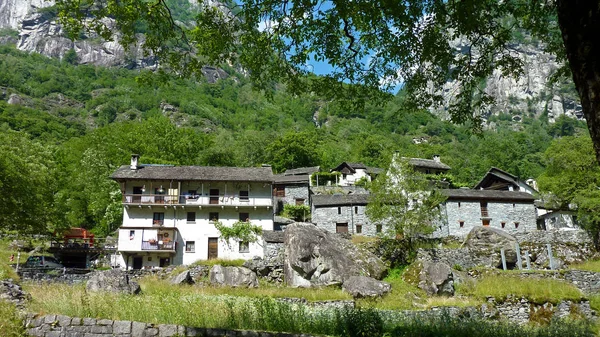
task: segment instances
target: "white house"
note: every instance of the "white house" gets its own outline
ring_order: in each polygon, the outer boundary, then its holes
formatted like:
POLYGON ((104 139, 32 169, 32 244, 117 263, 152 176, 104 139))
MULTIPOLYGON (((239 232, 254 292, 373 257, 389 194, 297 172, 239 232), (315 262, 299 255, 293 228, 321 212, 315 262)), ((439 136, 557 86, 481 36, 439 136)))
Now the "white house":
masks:
MULTIPOLYGON (((483 190, 495 190, 516 191, 525 192, 533 195, 539 192, 527 182, 522 180, 518 177, 500 169, 492 167, 475 186, 474 189, 483 190)), ((530 179, 529 181, 532 185, 536 185, 534 181, 530 179)))
POLYGON ((363 164, 359 163, 354 163, 344 162, 332 169, 331 172, 338 172, 342 174, 337 183, 338 186, 352 186, 356 184, 359 180, 364 179, 371 181, 373 177, 383 172, 382 169, 372 167, 368 167, 363 164))
POLYGON ((195 261, 215 258, 232 259, 246 259, 263 255, 263 249, 260 243, 236 242, 225 242, 219 238, 219 233, 214 224, 217 220, 224 225, 230 226, 239 221, 248 221, 266 230, 273 230, 273 204, 272 189, 273 175, 270 167, 256 167, 252 168, 152 165, 138 165, 138 155, 133 155, 131 165, 122 166, 110 177, 120 184, 124 205, 123 224, 119 229, 118 251, 124 259, 120 263, 126 268, 140 269, 172 265, 189 264, 195 261))

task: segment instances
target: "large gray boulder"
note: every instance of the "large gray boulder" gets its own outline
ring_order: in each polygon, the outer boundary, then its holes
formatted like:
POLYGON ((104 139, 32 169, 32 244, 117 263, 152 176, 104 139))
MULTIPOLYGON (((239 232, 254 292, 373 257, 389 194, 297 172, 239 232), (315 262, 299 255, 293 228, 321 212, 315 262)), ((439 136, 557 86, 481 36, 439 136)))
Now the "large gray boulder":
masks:
POLYGON ((342 289, 347 292, 351 294, 355 298, 371 298, 380 297, 388 293, 391 289, 391 284, 377 280, 369 277, 363 276, 352 276, 343 283, 342 289))
POLYGON ((195 283, 191 275, 190 270, 185 270, 187 271, 182 272, 170 280, 170 283, 174 285, 187 284, 191 285, 195 283))
POLYGON ((117 269, 113 269, 111 270, 94 272, 88 281, 85 289, 90 292, 109 292, 129 294, 138 294, 142 290, 137 282, 130 281, 127 272, 117 269))
POLYGON ((284 234, 285 255, 284 260, 284 268, 285 280, 288 285, 304 287, 334 285, 340 285, 353 276, 367 276, 377 279, 383 278, 387 271, 387 267, 381 259, 366 250, 358 249, 351 241, 344 239, 337 235, 326 231, 308 223, 295 223, 288 226, 284 234))
POLYGON ((490 256, 492 267, 502 268, 501 249, 504 248, 507 265, 508 269, 514 269, 517 261, 517 258, 515 246, 517 242, 516 238, 508 233, 500 229, 489 227, 479 226, 473 228, 469 233, 463 244, 463 247, 469 248, 472 254, 490 256))
POLYGON ((440 262, 425 262, 419 274, 419 282, 418 287, 424 290, 429 295, 441 295, 450 296, 454 295, 454 274, 451 267, 444 263, 440 262))
POLYGON ((251 287, 255 288, 258 287, 258 279, 256 274, 250 269, 243 267, 224 267, 220 265, 216 265, 211 268, 209 275, 210 285, 238 287, 251 287))

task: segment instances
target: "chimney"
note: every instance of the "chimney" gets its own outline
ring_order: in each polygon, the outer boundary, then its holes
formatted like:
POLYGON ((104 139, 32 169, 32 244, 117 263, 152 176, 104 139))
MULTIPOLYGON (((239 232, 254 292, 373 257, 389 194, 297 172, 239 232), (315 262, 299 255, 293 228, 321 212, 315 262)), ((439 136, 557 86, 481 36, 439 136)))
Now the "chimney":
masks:
POLYGON ((439 163, 440 161, 440 155, 436 154, 434 156, 433 154, 433 159, 434 161, 439 163))
POLYGON ((132 154, 131 157, 130 169, 133 170, 137 170, 138 168, 138 163, 140 155, 138 154, 132 154))

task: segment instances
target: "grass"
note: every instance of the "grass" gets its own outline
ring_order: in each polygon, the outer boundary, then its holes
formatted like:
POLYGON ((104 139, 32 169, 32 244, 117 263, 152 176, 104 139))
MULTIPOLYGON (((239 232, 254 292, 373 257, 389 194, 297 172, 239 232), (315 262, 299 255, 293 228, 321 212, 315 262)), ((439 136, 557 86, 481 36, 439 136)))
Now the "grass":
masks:
POLYGON ((200 260, 195 262, 190 265, 190 267, 202 265, 206 266, 211 267, 215 265, 220 265, 224 267, 233 266, 240 267, 244 264, 245 260, 241 259, 230 260, 226 259, 212 259, 208 260, 200 260))
POLYGON ((429 309, 433 307, 458 307, 462 308, 467 307, 473 307, 481 305, 484 301, 476 299, 469 297, 458 296, 452 297, 440 296, 428 297, 426 303, 426 308, 429 309))
POLYGON ((576 264, 574 264, 569 267, 570 269, 579 270, 583 270, 595 272, 600 272, 600 260, 589 260, 576 264))
POLYGON ((518 277, 507 275, 487 275, 475 282, 467 282, 463 283, 458 286, 458 293, 465 296, 469 296, 480 300, 484 300, 489 296, 495 297, 498 301, 504 299, 509 295, 514 295, 518 297, 524 297, 535 303, 541 304, 546 302, 550 302, 555 304, 562 300, 569 300, 578 301, 584 298, 580 290, 571 284, 563 281, 552 279, 537 279, 533 278, 523 279, 518 277))
POLYGON ((352 236, 352 241, 355 245, 357 244, 361 244, 373 242, 377 240, 377 238, 375 237, 370 237, 358 234, 352 236))
MULTIPOLYGON (((13 268, 9 263, 9 259, 13 253, 15 257, 15 264, 17 257, 17 251, 9 249, 9 242, 5 240, 0 240, 0 280, 11 278, 18 281, 19 277, 13 268)), ((21 253, 21 262, 24 263, 27 258, 27 254, 21 253)))
POLYGON ((410 284, 403 280, 403 275, 406 270, 405 268, 395 268, 390 270, 384 281, 390 283, 392 287, 391 292, 382 298, 374 299, 361 299, 357 301, 357 305, 366 308, 372 308, 386 310, 409 310, 424 306, 425 304, 423 299, 426 293, 414 285, 410 284))
POLYGON ((0 299, 0 336, 7 337, 21 337, 25 336, 25 331, 23 326, 23 322, 17 311, 16 307, 11 303, 0 299))

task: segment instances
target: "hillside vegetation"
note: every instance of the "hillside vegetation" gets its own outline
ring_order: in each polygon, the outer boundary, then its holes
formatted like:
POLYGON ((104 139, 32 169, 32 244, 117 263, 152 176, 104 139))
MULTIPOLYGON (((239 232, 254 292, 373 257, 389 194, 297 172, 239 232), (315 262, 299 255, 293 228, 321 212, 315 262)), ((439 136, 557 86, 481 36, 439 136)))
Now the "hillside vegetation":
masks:
POLYGON ((430 158, 439 153, 443 161, 452 167, 449 177, 456 186, 472 186, 492 165, 524 178, 536 178, 544 172, 545 165, 543 154, 554 138, 585 133, 583 122, 561 117, 557 123, 550 125, 544 116, 540 119, 525 118, 521 123, 514 123, 508 114, 491 117, 497 127, 476 135, 470 133, 470 127, 443 121, 426 111, 415 111, 404 107, 402 93, 385 107, 369 106, 363 111, 350 111, 333 102, 321 100, 317 92, 309 96, 290 96, 283 87, 275 87, 267 94, 254 91, 244 76, 231 69, 225 69, 229 77, 212 84, 203 79, 162 80, 153 78, 141 85, 136 79, 145 71, 77 65, 74 59, 57 60, 18 51, 12 45, 0 45, 0 173, 3 189, 0 199, 0 219, 7 229, 22 232, 44 232, 67 226, 91 227, 96 233, 107 234, 120 225, 122 211, 118 186, 107 177, 120 165, 127 164, 131 153, 140 153, 142 163, 162 163, 186 165, 255 166, 269 162, 277 173, 289 168, 320 165, 324 171, 344 161, 361 162, 369 166, 384 167, 390 155, 397 150, 402 156, 430 158))

